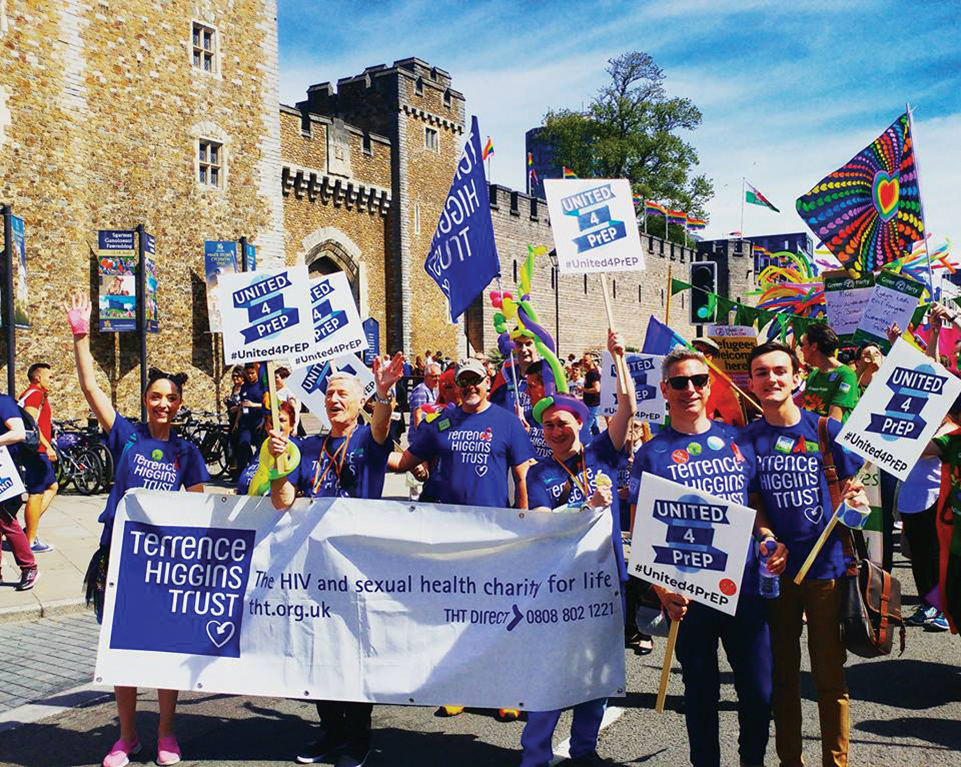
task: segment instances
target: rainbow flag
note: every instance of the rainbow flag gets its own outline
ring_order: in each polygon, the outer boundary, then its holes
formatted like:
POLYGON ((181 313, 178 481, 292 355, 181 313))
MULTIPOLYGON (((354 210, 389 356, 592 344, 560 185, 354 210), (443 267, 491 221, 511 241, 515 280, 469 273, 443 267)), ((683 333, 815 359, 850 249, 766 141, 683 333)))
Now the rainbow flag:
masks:
POLYGON ((635 207, 642 203, 643 199, 641 195, 635 194, 632 195, 632 200, 635 207))
POLYGON ((666 215, 667 211, 665 207, 656 202, 650 201, 645 201, 645 215, 666 215))
POLYGON ((706 221, 689 217, 687 219, 687 228, 692 231, 700 231, 706 228, 706 221))
POLYGON ((753 245, 753 252, 760 255, 765 256, 770 256, 771 252, 766 248, 762 246, 757 245, 753 245))
POLYGON ((686 213, 682 211, 672 210, 668 209, 666 212, 669 223, 672 223, 684 225, 687 223, 688 217, 686 213))
POLYGON ((486 161, 490 155, 494 154, 494 146, 491 138, 488 137, 487 141, 482 151, 482 161, 486 161))
POLYGON ((565 166, 562 166, 562 177, 565 179, 578 179, 579 177, 570 169, 565 166))
POLYGON ((528 168, 533 168, 533 157, 531 152, 528 152, 527 157, 527 162, 528 168))

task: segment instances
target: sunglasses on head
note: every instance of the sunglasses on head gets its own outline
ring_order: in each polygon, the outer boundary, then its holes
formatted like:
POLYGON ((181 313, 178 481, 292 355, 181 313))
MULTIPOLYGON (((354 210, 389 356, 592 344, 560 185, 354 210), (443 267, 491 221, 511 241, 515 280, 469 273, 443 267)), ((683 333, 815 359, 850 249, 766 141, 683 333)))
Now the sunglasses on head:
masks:
POLYGON ((680 375, 671 377, 667 380, 671 388, 678 391, 685 390, 690 382, 698 391, 708 385, 710 378, 709 373, 687 376, 680 375))

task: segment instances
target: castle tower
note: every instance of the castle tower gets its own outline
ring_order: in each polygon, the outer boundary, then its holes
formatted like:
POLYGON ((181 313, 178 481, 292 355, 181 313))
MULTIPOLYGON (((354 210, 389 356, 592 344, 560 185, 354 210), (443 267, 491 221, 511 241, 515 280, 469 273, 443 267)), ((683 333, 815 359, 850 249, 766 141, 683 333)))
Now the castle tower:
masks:
POLYGON ((395 61, 392 67, 381 65, 366 68, 362 74, 338 80, 336 89, 328 82, 310 86, 306 100, 296 105, 303 112, 339 119, 368 132, 386 137, 391 143, 391 206, 385 270, 387 306, 387 351, 402 349, 410 354, 439 349, 453 354, 460 346, 463 330, 448 323, 443 296, 423 268, 465 137, 465 100, 463 94, 451 88, 451 74, 414 57, 395 61))

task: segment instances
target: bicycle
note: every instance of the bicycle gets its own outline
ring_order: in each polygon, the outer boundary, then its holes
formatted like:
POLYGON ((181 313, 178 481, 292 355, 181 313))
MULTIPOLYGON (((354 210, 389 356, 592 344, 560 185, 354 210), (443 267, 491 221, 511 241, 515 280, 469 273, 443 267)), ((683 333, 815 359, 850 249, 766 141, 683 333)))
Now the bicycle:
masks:
POLYGON ((213 479, 219 479, 226 475, 232 455, 232 448, 228 426, 224 422, 224 418, 221 414, 202 411, 196 415, 187 408, 181 408, 180 417, 175 425, 180 435, 197 446, 203 456, 208 472, 213 479))
POLYGON ((102 468, 101 479, 97 492, 107 492, 114 479, 114 458, 107 445, 105 436, 97 424, 89 422, 85 425, 75 420, 65 420, 55 422, 56 433, 62 436, 69 434, 77 449, 87 450, 96 454, 100 461, 102 468))
POLYGON ((97 451, 85 445, 80 433, 66 432, 54 436, 54 444, 59 458, 55 463, 56 479, 62 493, 73 483, 78 493, 86 496, 97 494, 105 484, 105 469, 97 451))

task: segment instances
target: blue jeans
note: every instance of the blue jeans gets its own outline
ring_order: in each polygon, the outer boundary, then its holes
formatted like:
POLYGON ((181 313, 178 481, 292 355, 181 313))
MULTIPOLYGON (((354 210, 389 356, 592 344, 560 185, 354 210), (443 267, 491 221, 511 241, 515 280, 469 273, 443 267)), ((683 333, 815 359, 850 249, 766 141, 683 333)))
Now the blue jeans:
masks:
POLYGON ((600 426, 598 420, 601 410, 600 405, 596 406, 588 407, 590 420, 589 421, 589 426, 590 432, 593 436, 597 436, 600 432, 600 426))
POLYGON ((769 736, 772 690, 772 657, 765 599, 758 596, 741 595, 736 616, 731 616, 697 603, 691 603, 678 631, 676 655, 682 667, 686 719, 690 748, 690 760, 694 767, 720 767, 719 722, 720 677, 718 663, 718 639, 722 643, 734 674, 734 682, 738 698, 739 754, 744 763, 757 766, 763 763, 769 736))
MULTIPOLYGON (((522 754, 520 767, 544 767, 550 763, 553 758, 552 738, 562 710, 541 712, 528 712, 528 720, 521 737, 522 754)), ((570 742, 570 756, 575 759, 595 752, 601 722, 608 700, 603 698, 580 703, 573 707, 573 717, 570 742)))

